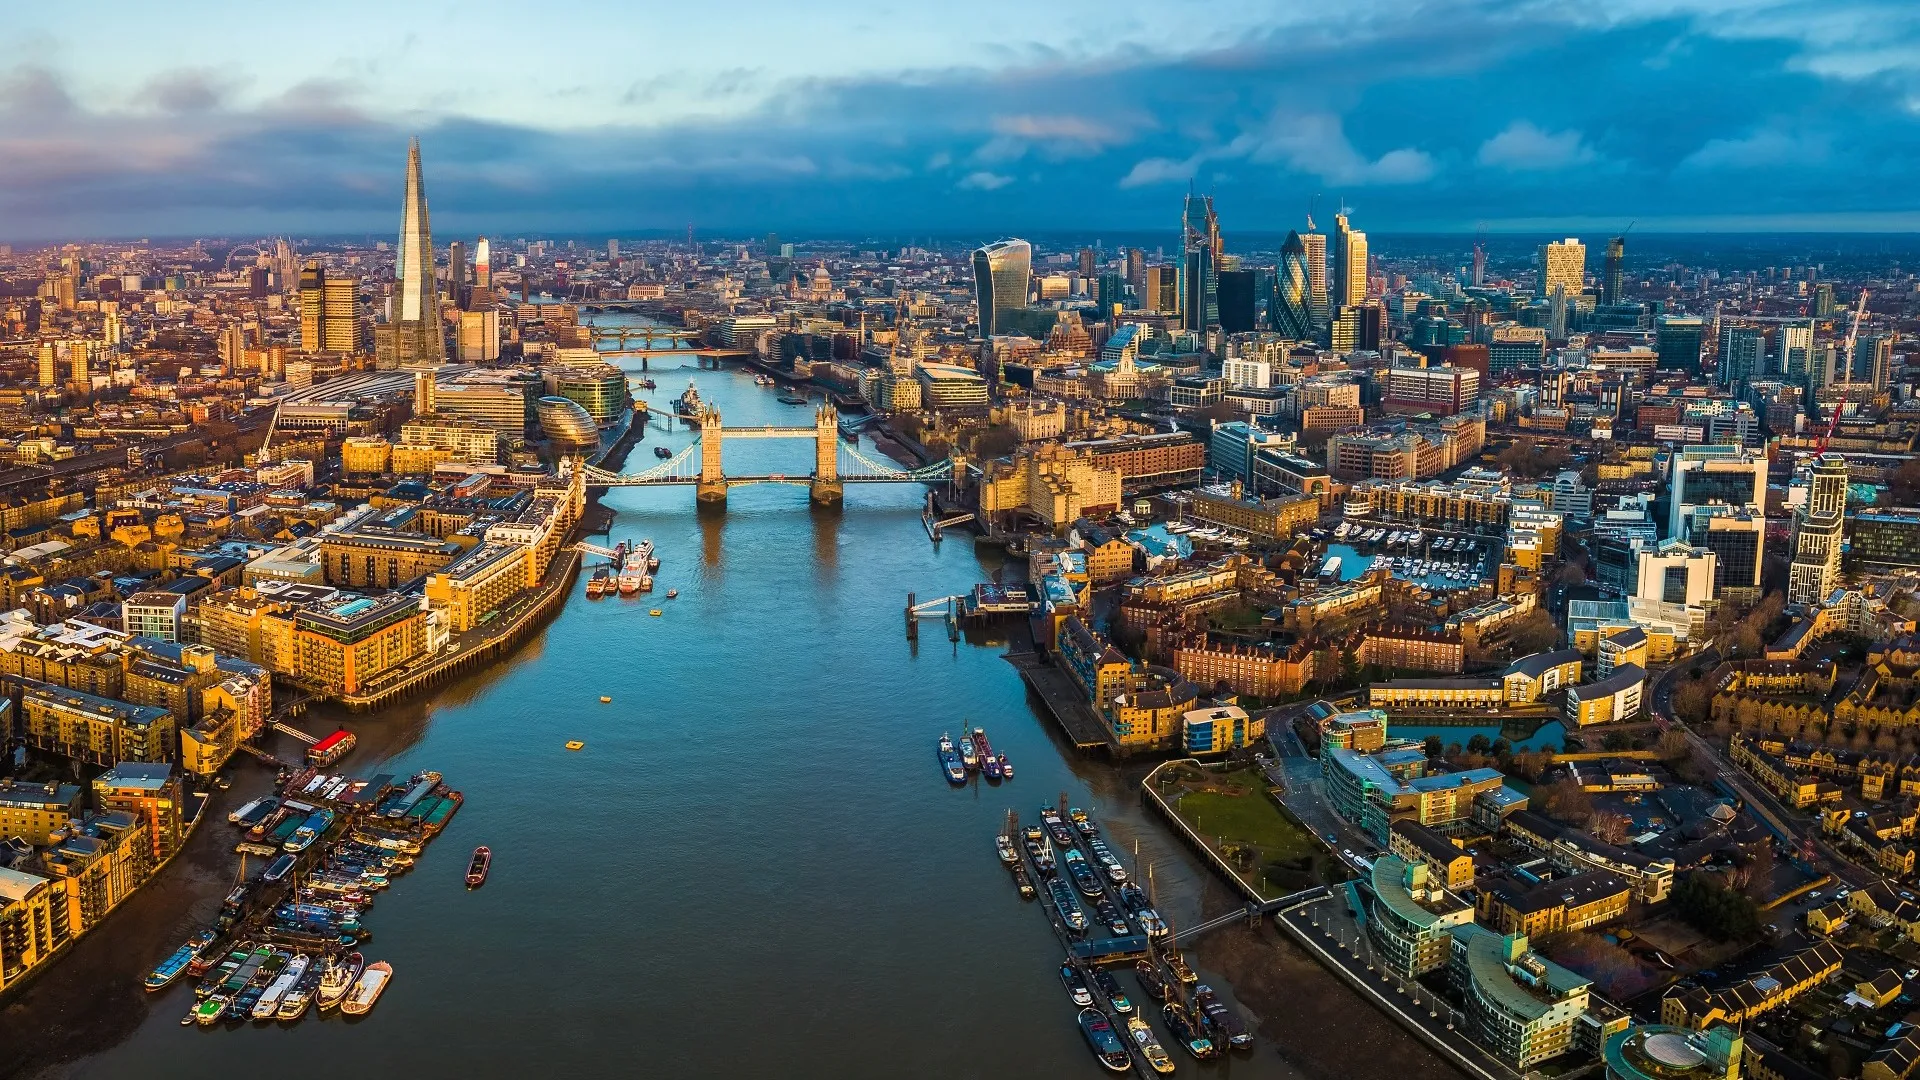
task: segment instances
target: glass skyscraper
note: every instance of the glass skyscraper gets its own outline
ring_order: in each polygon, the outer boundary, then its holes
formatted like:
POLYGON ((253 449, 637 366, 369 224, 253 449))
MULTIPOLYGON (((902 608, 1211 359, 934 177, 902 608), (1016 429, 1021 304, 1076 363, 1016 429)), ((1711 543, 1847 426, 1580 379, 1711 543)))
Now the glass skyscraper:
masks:
POLYGON ((1218 273, 1222 244, 1217 220, 1211 198, 1190 193, 1187 197, 1183 213, 1183 256, 1181 290, 1181 312, 1184 327, 1189 330, 1202 331, 1219 324, 1218 273))
POLYGON ((1276 331, 1287 338, 1295 340, 1311 340, 1314 331, 1311 295, 1311 277, 1305 245, 1297 231, 1290 232, 1283 246, 1275 281, 1275 291, 1272 304, 1272 320, 1276 331))
POLYGON ((977 249, 973 254, 978 320, 982 338, 988 338, 1007 332, 1005 315, 1026 307, 1031 269, 1031 245, 1024 240, 1006 239, 977 249))
POLYGON ((394 354, 400 366, 438 366, 446 362, 445 337, 440 314, 427 202, 424 190, 419 140, 415 137, 410 143, 401 226, 395 264, 396 293, 393 312, 394 354))

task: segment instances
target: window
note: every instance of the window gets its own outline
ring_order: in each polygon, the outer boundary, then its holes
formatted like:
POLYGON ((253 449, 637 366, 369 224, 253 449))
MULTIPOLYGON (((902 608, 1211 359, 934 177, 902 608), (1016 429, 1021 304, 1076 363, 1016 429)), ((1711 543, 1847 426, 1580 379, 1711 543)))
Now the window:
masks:
POLYGON ((1687 599, 1687 587, 1688 571, 1685 566, 1665 568, 1662 595, 1663 604, 1685 604, 1687 599))

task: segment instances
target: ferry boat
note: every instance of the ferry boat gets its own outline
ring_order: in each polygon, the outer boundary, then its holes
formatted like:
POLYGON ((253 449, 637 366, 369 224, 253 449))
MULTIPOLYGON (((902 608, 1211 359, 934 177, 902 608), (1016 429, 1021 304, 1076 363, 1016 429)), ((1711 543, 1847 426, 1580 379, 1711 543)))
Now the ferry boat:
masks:
POLYGON ((1135 1015, 1127 1019, 1128 1033, 1153 1072, 1164 1075, 1175 1072, 1175 1064, 1157 1039, 1149 1023, 1142 1017, 1135 1015))
POLYGON ((1132 1071, 1132 1060, 1129 1051, 1114 1029, 1111 1021, 1105 1013, 1093 1008, 1084 1008, 1079 1012, 1078 1022, 1096 1056, 1109 1071, 1119 1073, 1132 1071))
POLYGON ((385 962, 377 962, 366 967, 341 1005, 341 1012, 347 1015, 363 1015, 371 1009, 392 978, 393 968, 385 962))
POLYGON ((336 762, 357 746, 357 735, 344 729, 339 729, 310 746, 306 755, 309 765, 316 767, 326 767, 336 762))
POLYGON ((321 1010, 329 1010, 338 1006, 345 998, 363 971, 365 964, 363 955, 357 951, 344 958, 335 958, 327 968, 320 983, 318 1002, 321 1010))
POLYGON ((963 734, 959 744, 959 751, 963 764, 969 771, 978 768, 979 761, 975 746, 971 737, 963 734))
POLYGON ((805 405, 809 401, 806 397, 793 394, 780 395, 776 400, 783 404, 790 405, 805 405))
POLYGON ((696 384, 690 380, 687 390, 674 401, 674 413, 686 420, 698 420, 705 411, 705 404, 699 396, 696 384))
POLYGON ((465 878, 468 889, 476 888, 485 883, 489 873, 491 857, 490 848, 483 846, 475 847, 465 878))

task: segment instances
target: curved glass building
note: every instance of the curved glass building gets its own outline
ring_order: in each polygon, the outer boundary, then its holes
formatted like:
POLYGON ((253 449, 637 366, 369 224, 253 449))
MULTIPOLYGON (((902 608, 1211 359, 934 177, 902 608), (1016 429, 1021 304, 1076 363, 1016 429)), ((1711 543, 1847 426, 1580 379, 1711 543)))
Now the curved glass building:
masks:
POLYGON ((542 433, 557 449, 587 452, 597 450, 599 443, 599 431, 593 417, 578 403, 569 398, 560 396, 544 396, 536 404, 536 412, 542 433))
POLYGON ((988 338, 1008 332, 1004 320, 1005 313, 1026 307, 1031 270, 1031 245, 1024 240, 1006 239, 977 249, 973 254, 978 316, 981 337, 988 338))
POLYGON ((1297 340, 1311 340, 1313 333, 1311 282, 1305 245, 1297 231, 1291 231, 1284 244, 1276 274, 1271 316, 1275 331, 1287 338, 1297 340))
POLYGON ((598 425, 607 426, 616 423, 630 405, 627 377, 622 371, 609 364, 568 366, 554 370, 548 380, 549 389, 555 395, 569 399, 582 406, 598 425))

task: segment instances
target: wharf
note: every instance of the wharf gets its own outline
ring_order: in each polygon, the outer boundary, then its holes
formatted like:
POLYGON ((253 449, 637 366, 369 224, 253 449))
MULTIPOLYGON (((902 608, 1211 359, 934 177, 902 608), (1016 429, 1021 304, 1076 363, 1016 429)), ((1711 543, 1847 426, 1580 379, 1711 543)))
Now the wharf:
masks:
POLYGON ((1104 748, 1116 756, 1120 756, 1119 746, 1068 675, 1032 653, 1007 654, 1004 659, 1015 666, 1027 684, 1042 701, 1077 750, 1087 751, 1104 748))

